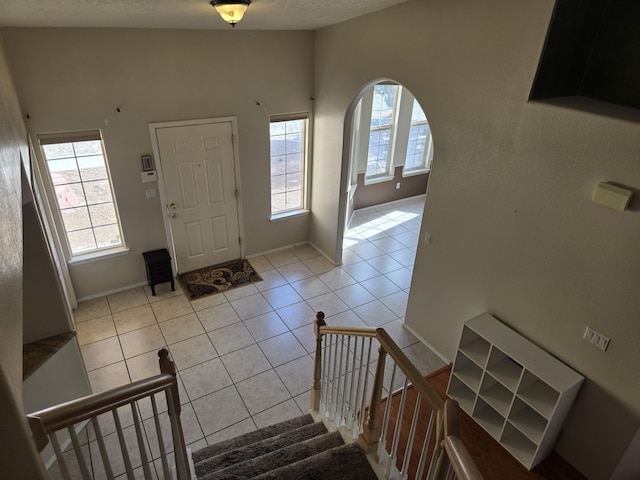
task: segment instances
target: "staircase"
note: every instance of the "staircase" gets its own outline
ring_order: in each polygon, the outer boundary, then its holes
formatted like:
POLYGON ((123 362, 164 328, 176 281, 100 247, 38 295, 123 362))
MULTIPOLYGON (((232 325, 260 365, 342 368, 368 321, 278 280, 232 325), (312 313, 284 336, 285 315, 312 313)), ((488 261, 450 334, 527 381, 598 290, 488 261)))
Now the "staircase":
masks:
POLYGON ((376 480, 377 478, 361 449, 354 443, 345 445, 339 431, 329 432, 323 423, 314 421, 311 415, 304 415, 281 423, 263 428, 246 434, 202 449, 193 453, 196 474, 199 480, 235 480, 251 478, 256 480, 279 479, 313 480, 328 479, 336 480, 343 479, 376 480))

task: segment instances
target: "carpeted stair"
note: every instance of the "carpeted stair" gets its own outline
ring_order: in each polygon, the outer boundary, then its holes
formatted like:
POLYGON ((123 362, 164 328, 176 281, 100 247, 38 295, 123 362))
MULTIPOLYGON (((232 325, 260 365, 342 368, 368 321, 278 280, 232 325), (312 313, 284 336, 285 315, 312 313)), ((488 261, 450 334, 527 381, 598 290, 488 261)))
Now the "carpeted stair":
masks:
POLYGON ((329 433, 323 423, 315 423, 310 415, 306 415, 264 428, 202 449, 192 454, 197 476, 199 480, 213 480, 270 479, 287 480, 354 479, 373 480, 377 479, 365 456, 356 444, 345 445, 338 431, 329 433))

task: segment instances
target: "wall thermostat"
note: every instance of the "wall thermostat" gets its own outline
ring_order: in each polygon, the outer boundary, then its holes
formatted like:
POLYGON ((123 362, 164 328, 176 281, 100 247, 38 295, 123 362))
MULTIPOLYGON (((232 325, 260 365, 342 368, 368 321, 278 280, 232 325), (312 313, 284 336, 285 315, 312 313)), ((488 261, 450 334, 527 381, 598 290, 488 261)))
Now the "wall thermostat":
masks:
POLYGON ((152 159, 151 155, 142 155, 141 158, 142 165, 142 169, 144 172, 151 171, 153 170, 152 159))

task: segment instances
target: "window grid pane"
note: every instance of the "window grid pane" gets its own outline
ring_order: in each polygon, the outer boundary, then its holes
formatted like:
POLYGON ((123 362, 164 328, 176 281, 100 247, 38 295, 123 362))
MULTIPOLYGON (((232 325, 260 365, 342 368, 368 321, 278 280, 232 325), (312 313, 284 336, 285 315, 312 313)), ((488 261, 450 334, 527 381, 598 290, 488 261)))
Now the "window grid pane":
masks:
POLYGON ((98 249, 121 246, 123 245, 117 212, 113 200, 110 180, 100 140, 91 140, 60 143, 49 143, 42 146, 48 171, 53 184, 59 209, 69 246, 72 255, 85 254, 98 249))
POLYGON ((395 120, 395 113, 398 87, 394 85, 374 85, 372 110, 370 126, 370 134, 366 173, 366 177, 373 177, 385 175, 389 173, 390 156, 392 131, 395 120))
POLYGON ((405 171, 422 170, 427 168, 427 146, 429 145, 431 135, 428 123, 424 112, 416 99, 414 99, 411 120, 407 150, 404 168, 405 171))
POLYGON ((304 209, 304 169, 306 138, 306 119, 294 119, 292 120, 279 120, 270 122, 271 174, 271 215, 304 209))

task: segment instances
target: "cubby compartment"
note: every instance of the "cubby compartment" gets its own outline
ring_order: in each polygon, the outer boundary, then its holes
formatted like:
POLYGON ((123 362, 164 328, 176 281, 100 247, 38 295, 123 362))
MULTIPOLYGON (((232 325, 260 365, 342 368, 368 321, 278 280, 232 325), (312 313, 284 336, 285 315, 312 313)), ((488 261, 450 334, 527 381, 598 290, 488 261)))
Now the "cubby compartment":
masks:
POLYGON ((539 443, 542 439, 548 424, 547 420, 517 397, 514 401, 512 410, 508 418, 509 422, 514 425, 533 442, 539 443))
POLYGON ((472 390, 476 393, 480 390, 479 389, 483 371, 479 366, 467 357, 464 353, 458 352, 453 370, 453 374, 457 377, 472 390))
POLYGON ((448 395, 459 403, 462 409, 468 414, 528 469, 535 467, 552 449, 563 422, 585 378, 505 325, 489 314, 483 314, 465 323, 447 391, 448 395))
POLYGON ((535 375, 528 371, 525 371, 522 378, 518 392, 518 396, 539 413, 548 419, 552 416, 559 397, 559 393, 535 375))
POLYGON ((511 391, 515 393, 523 371, 523 367, 516 361, 512 358, 508 356, 495 346, 493 346, 488 362, 487 371, 511 391))
POLYGON ((530 468, 537 450, 537 445, 531 441, 517 429, 514 426, 507 422, 502 437, 500 438, 500 442, 518 461, 529 468, 530 468))
POLYGON ((472 330, 465 327, 463 331, 459 350, 463 352, 479 366, 484 368, 490 351, 490 343, 474 332, 472 330))
POLYGON ((514 394, 489 374, 485 374, 480 389, 480 396, 501 415, 506 417, 508 414, 513 400, 514 394))
POLYGON ((505 421, 503 416, 501 415, 493 408, 483 400, 481 398, 477 398, 474 410, 472 416, 481 426, 495 438, 499 438, 505 421))
POLYGON ((452 377, 448 387, 447 395, 451 398, 457 401, 460 406, 467 414, 472 415, 474 403, 477 394, 456 377, 452 377))

